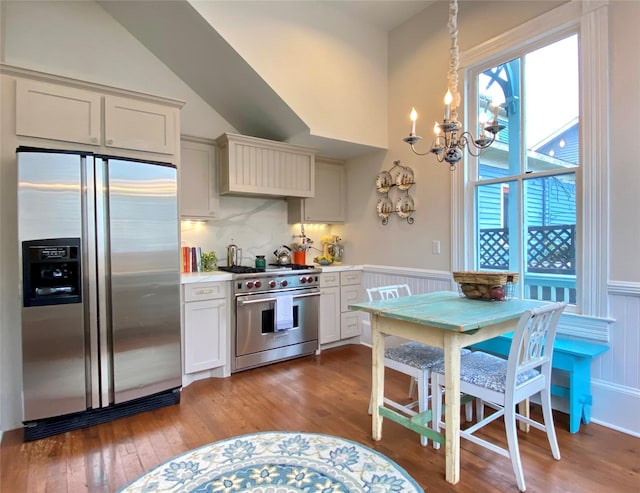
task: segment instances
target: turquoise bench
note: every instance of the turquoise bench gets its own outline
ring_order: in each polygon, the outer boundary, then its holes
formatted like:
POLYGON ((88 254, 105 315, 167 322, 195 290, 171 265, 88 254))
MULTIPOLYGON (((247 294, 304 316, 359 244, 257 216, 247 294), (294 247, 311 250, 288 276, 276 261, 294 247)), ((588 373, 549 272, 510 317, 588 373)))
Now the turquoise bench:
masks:
MULTIPOLYGON (((580 423, 588 424, 591 419, 591 412, 592 398, 590 386, 591 378, 591 360, 609 349, 607 345, 563 338, 557 336, 554 345, 552 368, 564 371, 569 374, 569 388, 557 385, 551 385, 551 394, 557 396, 568 399, 569 403, 570 432, 575 433, 579 431, 580 423)), ((504 357, 508 357, 513 333, 509 333, 492 339, 475 344, 470 347, 504 357)))

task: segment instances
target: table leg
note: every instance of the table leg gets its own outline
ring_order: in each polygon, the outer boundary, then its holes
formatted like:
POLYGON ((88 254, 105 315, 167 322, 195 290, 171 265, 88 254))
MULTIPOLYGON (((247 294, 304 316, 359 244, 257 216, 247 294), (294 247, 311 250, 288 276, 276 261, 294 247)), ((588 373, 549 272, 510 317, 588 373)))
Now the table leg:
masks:
POLYGON ((460 478, 460 369, 460 350, 457 338, 457 333, 445 335, 444 342, 445 366, 445 400, 446 406, 445 410, 446 440, 445 448, 446 452, 446 481, 453 484, 458 483, 460 478))
MULTIPOLYGON (((518 413, 530 419, 530 402, 528 398, 518 403, 518 413)), ((530 430, 530 426, 527 422, 520 421, 519 425, 520 431, 528 433, 530 430)))
POLYGON ((378 315, 371 315, 372 342, 372 438, 375 440, 380 440, 382 436, 382 423, 383 419, 379 411, 379 407, 383 405, 384 401, 384 352, 385 336, 377 327, 378 315))

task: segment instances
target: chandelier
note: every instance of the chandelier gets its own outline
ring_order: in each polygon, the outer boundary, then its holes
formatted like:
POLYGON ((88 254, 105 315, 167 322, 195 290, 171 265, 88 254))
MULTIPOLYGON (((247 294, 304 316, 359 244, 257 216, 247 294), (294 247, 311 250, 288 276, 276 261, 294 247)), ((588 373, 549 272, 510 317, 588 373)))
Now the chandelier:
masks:
POLYGON ((481 133, 476 140, 469 131, 462 131, 462 125, 458 120, 457 109, 460 103, 460 95, 458 91, 458 73, 459 65, 457 17, 458 9, 457 0, 450 0, 449 11, 448 29, 451 41, 448 80, 448 88, 444 101, 445 105, 444 118, 441 123, 436 122, 434 126, 435 137, 429 151, 422 153, 416 151, 415 144, 423 138, 416 134, 417 111, 413 107, 410 114, 411 126, 411 134, 402 140, 408 143, 415 154, 422 156, 432 153, 436 155, 438 162, 447 162, 451 171, 455 170, 457 164, 462 158, 465 147, 470 154, 477 157, 483 150, 492 145, 498 132, 506 127, 498 123, 498 112, 499 106, 492 103, 491 107, 493 119, 490 123, 486 121, 486 114, 481 114, 479 120, 481 133))

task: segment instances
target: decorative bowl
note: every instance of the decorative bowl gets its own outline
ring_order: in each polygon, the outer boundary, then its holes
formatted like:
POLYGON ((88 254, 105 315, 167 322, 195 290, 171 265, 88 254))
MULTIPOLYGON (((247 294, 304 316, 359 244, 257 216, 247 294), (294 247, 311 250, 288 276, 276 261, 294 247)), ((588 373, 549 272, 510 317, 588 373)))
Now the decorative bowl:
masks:
POLYGON ((333 263, 333 259, 325 258, 327 257, 316 257, 315 259, 314 257, 314 262, 320 265, 329 265, 333 263))
POLYGON ((458 283, 461 294, 468 298, 489 301, 504 301, 512 298, 513 294, 513 287, 518 279, 518 273, 512 272, 471 271, 453 272, 454 281, 458 283))

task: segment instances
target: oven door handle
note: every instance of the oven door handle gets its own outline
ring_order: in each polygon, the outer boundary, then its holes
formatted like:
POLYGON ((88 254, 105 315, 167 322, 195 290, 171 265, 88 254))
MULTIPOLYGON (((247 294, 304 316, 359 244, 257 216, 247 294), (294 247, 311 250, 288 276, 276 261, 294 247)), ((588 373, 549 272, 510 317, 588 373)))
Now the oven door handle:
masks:
MULTIPOLYGON (((272 302, 276 302, 277 298, 272 297, 270 298, 263 298, 247 300, 238 300, 239 305, 246 305, 258 303, 272 302)), ((307 297, 315 296, 319 296, 321 292, 317 291, 318 292, 306 293, 307 294, 294 295, 292 299, 297 299, 307 297)))

